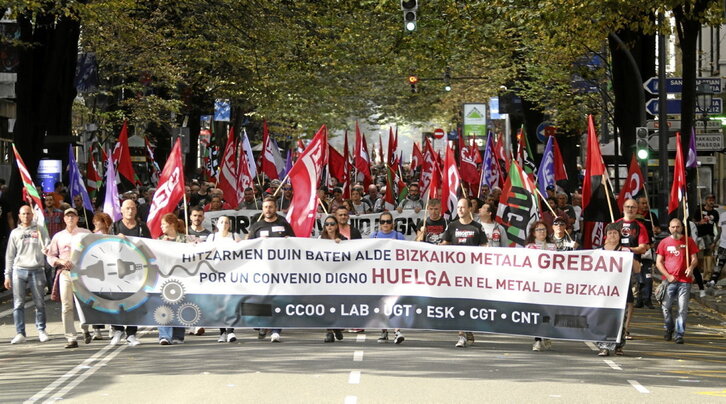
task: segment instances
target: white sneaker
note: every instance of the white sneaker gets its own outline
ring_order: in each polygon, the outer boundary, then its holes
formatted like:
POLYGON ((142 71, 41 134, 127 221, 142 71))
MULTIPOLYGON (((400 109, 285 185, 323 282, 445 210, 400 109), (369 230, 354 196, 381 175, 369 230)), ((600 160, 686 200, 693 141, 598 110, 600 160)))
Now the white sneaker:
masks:
POLYGON ((13 344, 17 344, 26 342, 26 338, 25 336, 21 334, 17 334, 11 341, 10 343, 13 344))
POLYGON ((699 293, 699 297, 702 298, 706 297, 706 290, 700 290, 699 293))
POLYGON ((237 338, 235 334, 232 332, 227 335, 226 341, 231 343, 236 342, 237 338))
POLYGON ((401 344, 405 339, 404 335, 399 331, 395 333, 394 344, 401 344))
POLYGON ((123 335, 123 332, 119 330, 117 331, 113 331, 112 337, 111 337, 109 345, 113 346, 118 345, 123 335))
POLYGON ((279 343, 280 341, 280 337, 279 333, 275 332, 274 331, 271 335, 270 341, 274 343, 276 342, 279 343))
POLYGON ((538 340, 534 342, 532 349, 534 351, 541 351, 542 349, 542 345, 541 341, 538 340))
POLYGON ((93 331, 93 335, 92 339, 95 340, 103 340, 103 336, 100 329, 94 329, 93 331))
POLYGON ((131 335, 126 338, 128 345, 133 347, 139 345, 140 345, 140 341, 137 339, 135 335, 131 335))
POLYGON ((543 339, 542 344, 543 349, 546 350, 550 350, 552 346, 552 341, 549 339, 543 339))
POLYGON ((219 343, 223 343, 227 341, 227 333, 224 333, 220 334, 218 339, 217 342, 219 343))
POLYGON ((457 342, 455 346, 458 348, 461 348, 466 347, 466 340, 465 336, 459 336, 458 342, 457 342))
POLYGON ((46 342, 50 339, 46 332, 43 330, 39 330, 38 333, 38 338, 41 343, 46 342))
POLYGON ((172 339, 172 342, 170 342, 174 345, 180 344, 184 344, 184 341, 179 339, 172 339))

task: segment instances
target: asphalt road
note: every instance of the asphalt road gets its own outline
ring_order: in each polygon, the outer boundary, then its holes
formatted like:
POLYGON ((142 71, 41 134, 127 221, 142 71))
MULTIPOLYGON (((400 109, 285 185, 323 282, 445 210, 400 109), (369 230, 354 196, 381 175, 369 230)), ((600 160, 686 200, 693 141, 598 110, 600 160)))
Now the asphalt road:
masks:
POLYGON ((279 345, 258 339, 254 330, 238 330, 236 343, 216 343, 216 330, 208 330, 205 336, 188 336, 184 345, 158 346, 156 329, 140 330, 142 345, 109 347, 107 341, 96 341, 73 350, 65 350, 58 303, 50 302, 48 331, 53 339, 46 343, 38 343, 31 309, 26 310, 29 342, 19 345, 8 344, 15 332, 9 302, 0 304, 0 403, 28 402, 117 403, 140 402, 168 403, 265 402, 282 403, 459 403, 586 402, 590 403, 645 402, 726 402, 726 324, 722 316, 697 306, 691 308, 685 346, 663 341, 660 310, 638 309, 632 327, 633 340, 627 342, 624 356, 598 357, 592 343, 555 340, 551 351, 533 353, 531 338, 476 333, 477 343, 467 348, 455 348, 456 332, 405 331, 406 339, 402 345, 377 343, 378 330, 369 330, 363 334, 346 333, 343 341, 323 344, 323 330, 286 330, 279 345))

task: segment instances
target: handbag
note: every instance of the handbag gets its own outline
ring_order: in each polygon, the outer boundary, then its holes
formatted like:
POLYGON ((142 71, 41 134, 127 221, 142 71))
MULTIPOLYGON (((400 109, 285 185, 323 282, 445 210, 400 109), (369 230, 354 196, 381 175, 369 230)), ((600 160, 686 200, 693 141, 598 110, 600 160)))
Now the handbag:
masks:
POLYGON ((57 302, 61 301, 60 294, 60 289, 59 282, 61 274, 61 270, 56 270, 53 282, 53 286, 52 286, 50 299, 57 302))
POLYGON ((664 299, 665 299, 666 294, 669 283, 667 280, 663 280, 656 289, 654 294, 655 296, 656 301, 662 304, 664 299))

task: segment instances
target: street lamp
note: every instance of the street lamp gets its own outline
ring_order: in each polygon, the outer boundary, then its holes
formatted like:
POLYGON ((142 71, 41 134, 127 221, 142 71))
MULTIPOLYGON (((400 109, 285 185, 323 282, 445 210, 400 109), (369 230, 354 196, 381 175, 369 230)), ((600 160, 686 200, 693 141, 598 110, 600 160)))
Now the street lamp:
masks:
POLYGON ((703 119, 705 124, 706 121, 708 121, 708 117, 707 112, 711 105, 714 94, 709 84, 704 82, 700 82, 696 87, 696 102, 698 110, 704 115, 703 119))

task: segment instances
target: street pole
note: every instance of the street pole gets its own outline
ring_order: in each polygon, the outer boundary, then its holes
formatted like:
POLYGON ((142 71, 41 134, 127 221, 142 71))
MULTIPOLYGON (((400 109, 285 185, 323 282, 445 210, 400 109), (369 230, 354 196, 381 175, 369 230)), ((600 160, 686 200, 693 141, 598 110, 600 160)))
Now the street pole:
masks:
POLYGON ((669 198, 668 194, 670 189, 668 157, 668 139, 667 112, 666 77, 666 44, 663 12, 659 12, 658 17, 658 87, 659 97, 658 102, 659 112, 658 116, 659 120, 659 152, 660 184, 658 192, 658 198, 659 220, 662 223, 667 223, 667 205, 669 198))

